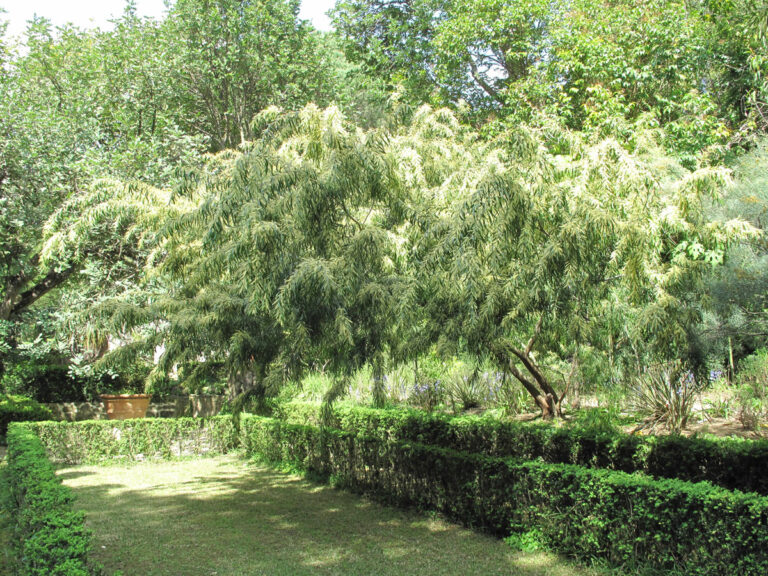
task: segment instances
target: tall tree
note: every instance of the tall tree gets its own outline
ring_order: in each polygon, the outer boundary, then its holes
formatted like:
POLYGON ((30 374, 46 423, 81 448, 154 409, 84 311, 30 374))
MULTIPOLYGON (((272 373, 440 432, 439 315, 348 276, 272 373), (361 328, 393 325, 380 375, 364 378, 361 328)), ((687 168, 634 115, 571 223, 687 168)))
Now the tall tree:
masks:
MULTIPOLYGON (((155 23, 137 20, 130 10, 116 25, 129 45, 116 41, 114 36, 98 31, 85 32, 71 27, 55 29, 43 18, 30 22, 23 49, 9 50, 0 75, 0 133, 0 283, 0 320, 3 324, 4 351, 12 354, 19 338, 29 336, 34 341, 41 331, 37 318, 32 319, 30 311, 64 285, 84 278, 78 273, 90 258, 99 259, 118 276, 128 272, 127 259, 132 251, 121 251, 121 244, 99 244, 109 226, 103 222, 89 232, 81 227, 79 233, 83 240, 77 252, 43 254, 45 229, 63 206, 89 197, 95 179, 117 176, 127 180, 140 176, 157 185, 167 184, 173 165, 200 148, 196 139, 168 129, 168 116, 156 113, 156 135, 138 128, 149 121, 158 102, 145 87, 153 84, 162 85, 157 72, 159 57, 153 61, 144 36, 156 29, 155 23), (130 74, 131 66, 138 66, 146 68, 146 74, 130 74)), ((65 315, 53 310, 45 323, 53 324, 52 314, 65 315)), ((107 194, 110 188, 100 187, 101 194, 107 194)))
POLYGON ((623 344, 627 351, 633 343, 652 358, 686 357, 690 335, 699 319, 698 299, 706 269, 722 262, 724 247, 731 241, 754 234, 754 229, 744 221, 708 222, 704 211, 709 198, 718 195, 728 176, 721 171, 705 169, 691 174, 672 163, 657 163, 663 155, 655 145, 646 159, 628 154, 616 141, 608 140, 587 148, 575 141, 527 131, 519 128, 499 140, 496 152, 489 157, 484 178, 435 229, 441 231, 442 240, 436 243, 427 275, 436 274, 441 288, 427 305, 434 321, 443 327, 443 337, 464 343, 477 353, 490 352, 500 368, 512 374, 533 398, 545 417, 558 416, 574 372, 558 376, 551 369, 556 363, 577 366, 581 346, 589 346, 606 354, 616 354, 616 339, 604 337, 614 321, 604 313, 618 300, 630 304, 623 321, 632 316, 636 319, 623 344))
POLYGON ((299 0, 269 0, 258 2, 243 2, 239 0, 177 0, 170 9, 166 24, 168 73, 173 85, 173 105, 179 108, 179 124, 187 134, 203 132, 212 151, 235 147, 252 138, 251 122, 256 113, 270 105, 276 104, 289 108, 299 107, 310 101, 323 101, 328 89, 328 70, 318 49, 319 37, 308 23, 298 19, 299 0))

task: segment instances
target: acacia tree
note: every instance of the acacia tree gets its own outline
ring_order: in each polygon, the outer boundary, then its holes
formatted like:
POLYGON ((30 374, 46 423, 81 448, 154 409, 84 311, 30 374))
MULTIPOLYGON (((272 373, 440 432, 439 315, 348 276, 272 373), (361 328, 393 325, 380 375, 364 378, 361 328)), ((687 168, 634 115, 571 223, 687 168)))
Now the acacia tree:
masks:
MULTIPOLYGON (((226 150, 189 175, 177 192, 178 203, 156 246, 159 267, 148 276, 161 278, 166 291, 150 294, 143 307, 114 302, 100 309, 112 330, 131 335, 132 342, 111 356, 119 358, 165 346, 157 374, 178 368, 190 379, 223 365, 227 369, 231 395, 268 394, 306 369, 325 369, 342 376, 365 362, 372 362, 377 390, 386 357, 411 360, 433 343, 453 343, 479 354, 491 354, 501 369, 513 375, 530 394, 546 417, 560 415, 569 380, 576 374, 582 345, 613 357, 629 349, 662 357, 683 357, 700 309, 695 300, 704 270, 720 263, 729 241, 753 234, 753 227, 740 220, 709 222, 704 207, 728 180, 726 171, 710 169, 690 173, 662 155, 653 139, 639 136, 639 153, 632 155, 613 139, 590 147, 553 123, 547 133, 521 128, 487 144, 480 141, 448 111, 425 108, 389 128, 363 132, 345 124, 337 110, 308 107, 296 114, 270 109, 259 115, 251 129, 261 136, 238 152, 226 150), (610 309, 635 319, 631 333, 614 335, 616 320, 605 312, 610 309), (561 385, 551 367, 556 363, 569 366, 561 385)), ((333 395, 345 384, 341 377, 333 395)))
POLYGON ((689 298, 700 289, 703 270, 722 261, 723 250, 731 240, 754 233, 745 221, 708 222, 703 215, 707 200, 717 196, 727 177, 722 170, 703 170, 689 174, 679 167, 659 169, 659 148, 648 150, 656 164, 628 154, 617 142, 609 140, 589 149, 575 140, 554 139, 554 155, 535 132, 520 130, 504 136, 481 183, 456 205, 447 222, 436 223, 442 237, 433 250, 430 269, 437 269, 442 289, 430 306, 432 319, 444 327, 446 336, 463 341, 475 352, 490 351, 500 368, 512 374, 533 398, 545 417, 561 415, 562 403, 578 365, 579 347, 584 344, 607 352, 603 326, 605 305, 618 295, 635 309, 636 324, 630 336, 659 357, 684 357, 689 333, 698 319, 699 308, 689 298), (571 369, 559 386, 548 369, 554 359, 570 363, 571 369))
POLYGON ((422 348, 403 345, 403 336, 419 332, 412 308, 404 303, 419 291, 413 280, 409 245, 420 236, 411 222, 432 219, 432 209, 446 210, 455 189, 461 189, 473 160, 461 138, 465 131, 450 113, 423 108, 413 113, 401 109, 402 121, 393 120, 390 127, 365 132, 347 124, 336 108, 322 110, 310 105, 296 114, 269 109, 257 116, 251 129, 260 137, 237 151, 226 151, 213 156, 203 167, 190 173, 176 192, 178 201, 188 203, 165 226, 156 250, 159 268, 148 270, 148 278, 160 277, 167 292, 153 295, 141 307, 117 300, 99 307, 106 328, 125 334, 134 327, 130 343, 104 359, 117 362, 137 352, 147 353, 162 344, 165 351, 156 369, 157 375, 177 368, 190 381, 224 366, 232 397, 268 395, 307 369, 327 370, 339 377, 330 398, 343 391, 345 374, 369 361, 373 366, 376 398, 381 401, 383 369, 388 356, 407 359, 422 348))

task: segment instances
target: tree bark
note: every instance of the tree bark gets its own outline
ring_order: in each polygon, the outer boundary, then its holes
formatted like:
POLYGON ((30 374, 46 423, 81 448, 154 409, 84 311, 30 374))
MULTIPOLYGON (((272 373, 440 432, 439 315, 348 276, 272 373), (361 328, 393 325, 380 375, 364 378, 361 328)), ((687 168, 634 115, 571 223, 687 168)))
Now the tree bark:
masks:
POLYGON ((504 351, 503 357, 510 372, 523 386, 533 399, 539 408, 544 419, 549 419, 562 416, 562 402, 563 396, 559 395, 539 367, 531 354, 532 350, 541 330, 543 318, 540 318, 536 325, 534 332, 523 350, 518 349, 508 343, 503 346, 504 351), (516 365, 517 360, 522 363, 527 375, 516 365))
MULTIPOLYGON (((0 319, 9 320, 16 316, 30 306, 40 298, 55 288, 63 284, 72 273, 73 269, 69 269, 59 272, 52 270, 43 278, 37 282, 29 289, 22 291, 22 285, 9 286, 6 290, 7 296, 0 305, 0 319)), ((25 282, 27 277, 19 276, 19 282, 25 282)))

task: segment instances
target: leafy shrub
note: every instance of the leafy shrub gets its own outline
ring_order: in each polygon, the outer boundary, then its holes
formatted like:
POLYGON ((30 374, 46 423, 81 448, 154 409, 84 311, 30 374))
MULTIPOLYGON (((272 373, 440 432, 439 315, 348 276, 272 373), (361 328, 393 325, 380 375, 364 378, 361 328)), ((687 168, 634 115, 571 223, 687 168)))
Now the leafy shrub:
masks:
POLYGON ((619 415, 617 411, 606 408, 599 407, 597 408, 588 408, 580 410, 576 413, 574 424, 584 433, 592 433, 596 435, 614 435, 619 433, 619 415))
POLYGON ((234 423, 232 417, 218 416, 211 418, 173 418, 112 421, 108 420, 77 422, 48 422, 28 424, 36 433, 53 461, 71 464, 96 463, 112 460, 138 460, 154 458, 169 458, 182 456, 226 453, 234 448, 236 440, 234 423))
POLYGON ((746 429, 757 430, 760 422, 768 409, 768 350, 761 349, 741 361, 737 381, 738 388, 736 394, 739 407, 739 420, 746 429))
MULTIPOLYGON (((768 441, 733 438, 662 436, 635 436, 611 430, 612 426, 584 426, 577 422, 573 425, 558 427, 545 423, 504 421, 486 416, 470 416, 452 417, 440 413, 427 414, 414 410, 382 410, 343 404, 334 407, 334 419, 329 423, 347 433, 408 442, 414 441, 456 450, 497 457, 511 457, 555 463, 566 463, 631 472, 639 471, 659 478, 674 478, 696 482, 705 480, 726 488, 768 494, 768 441)), ((317 404, 291 403, 282 406, 275 415, 291 423, 319 423, 317 404)))
POLYGON ((36 361, 21 361, 8 365, 2 379, 2 390, 7 393, 30 396, 40 402, 54 402, 87 401, 97 397, 101 383, 98 379, 81 377, 70 373, 68 366, 64 363, 47 363, 36 361))
POLYGON ((704 403, 704 409, 709 417, 729 419, 734 412, 733 402, 732 399, 725 397, 715 398, 709 400, 704 403))
POLYGON ((454 412, 457 413, 461 411, 479 407, 484 399, 484 387, 485 381, 481 381, 477 369, 463 363, 455 363, 453 367, 448 371, 445 377, 445 387, 448 399, 454 412))
POLYGON ((691 415, 698 387, 693 373, 684 371, 679 363, 674 363, 655 367, 649 367, 645 373, 639 375, 635 381, 635 406, 639 413, 645 416, 648 424, 652 428, 662 424, 675 433, 680 433, 686 426, 691 415))
MULTIPOLYGON (((525 389, 511 382, 502 374, 501 381, 497 387, 495 381, 489 392, 490 400, 489 405, 494 405, 500 408, 502 416, 514 416, 522 413, 531 407, 531 396, 525 389)), ((493 373, 495 378, 498 373, 493 373)))
POLYGON ((425 445, 293 424, 257 417, 246 417, 241 426, 241 443, 248 453, 334 479, 339 485, 378 496, 392 503, 439 511, 458 521, 502 535, 516 534, 520 542, 527 542, 532 533, 549 548, 583 558, 601 558, 622 567, 644 567, 660 571, 678 570, 690 575, 762 575, 768 571, 768 499, 732 492, 705 483, 692 484, 675 480, 654 480, 641 476, 569 465, 494 458, 425 445))
POLYGON ((8 459, 9 481, 15 507, 16 533, 18 540, 18 554, 21 566, 19 576, 85 576, 92 573, 88 566, 87 555, 90 548, 90 533, 85 527, 83 513, 74 511, 71 506, 72 498, 71 492, 60 483, 39 439, 34 433, 29 424, 13 423, 8 430, 8 459))
POLYGON ((178 380, 171 379, 166 374, 150 374, 145 385, 143 391, 152 395, 153 399, 157 400, 174 396, 184 395, 185 391, 178 380))
MULTIPOLYGON (((413 371, 402 365, 400 365, 383 376, 383 381, 387 403, 393 405, 403 404, 408 401, 409 396, 412 390, 413 379, 413 371)), ((354 395, 350 394, 350 398, 358 403, 362 403, 363 399, 360 395, 354 395)), ((367 401, 372 399, 370 396, 367 401)))
POLYGON ((433 411, 444 399, 445 391, 440 380, 431 381, 426 378, 420 378, 417 384, 415 384, 410 392, 408 399, 411 404, 416 407, 427 412, 433 411))
POLYGON ((6 436, 8 425, 12 422, 49 420, 52 416, 51 410, 32 399, 23 396, 13 395, 0 395, 0 436, 6 436))

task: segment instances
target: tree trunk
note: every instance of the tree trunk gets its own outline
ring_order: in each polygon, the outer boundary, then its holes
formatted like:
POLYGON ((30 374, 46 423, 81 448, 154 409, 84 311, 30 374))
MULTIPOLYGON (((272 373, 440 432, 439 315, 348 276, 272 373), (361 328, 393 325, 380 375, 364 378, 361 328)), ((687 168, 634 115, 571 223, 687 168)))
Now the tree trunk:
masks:
POLYGON ((534 333, 522 351, 508 344, 502 346, 505 351, 503 356, 510 372, 523 386, 533 399, 541 411, 542 418, 549 419, 562 417, 562 396, 557 393, 538 365, 531 353, 534 344, 541 330, 542 320, 541 318, 534 329, 534 333), (517 365, 518 360, 523 366, 524 373, 517 365))
MULTIPOLYGON (((548 381, 539 370, 536 378, 529 378, 516 366, 514 356, 508 359, 508 363, 509 370, 512 374, 523 386, 532 397, 539 408, 544 419, 550 419, 562 416, 561 403, 561 399, 550 385, 548 381), (540 381, 544 382, 545 386, 540 386, 540 381)), ((529 362, 534 362, 530 358, 529 362)))

